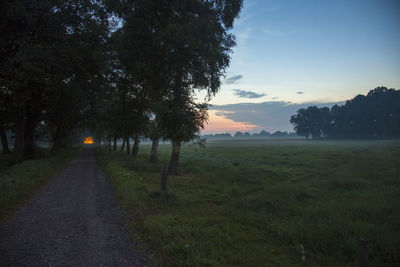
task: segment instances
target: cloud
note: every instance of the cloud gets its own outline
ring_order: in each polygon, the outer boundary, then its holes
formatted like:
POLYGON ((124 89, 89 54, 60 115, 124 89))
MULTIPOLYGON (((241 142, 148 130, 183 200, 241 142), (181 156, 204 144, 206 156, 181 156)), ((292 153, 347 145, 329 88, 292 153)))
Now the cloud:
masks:
POLYGON ((266 95, 265 93, 260 94, 254 93, 256 92, 242 90, 238 89, 234 89, 235 93, 234 94, 239 97, 242 98, 249 98, 251 99, 260 98, 266 95))
POLYGON ((310 103, 297 104, 283 101, 268 101, 270 102, 254 103, 242 103, 225 105, 213 106, 212 109, 218 111, 215 116, 222 116, 235 122, 245 122, 248 124, 255 125, 262 129, 272 132, 279 130, 284 131, 293 131, 293 125, 290 124, 290 117, 296 113, 299 109, 314 105, 320 107, 331 107, 336 104, 340 105, 345 102, 310 103))
POLYGON ((228 84, 233 84, 237 82, 238 80, 242 79, 243 76, 241 75, 234 75, 236 76, 232 76, 226 79, 225 82, 228 84))
POLYGON ((298 92, 295 93, 297 94, 304 94, 304 92, 300 91, 298 92))
POLYGON ((276 36, 285 36, 290 34, 293 32, 279 30, 271 27, 272 26, 266 25, 261 28, 261 31, 267 34, 267 35, 276 36))
POLYGON ((235 122, 225 117, 225 114, 230 112, 220 112, 216 110, 210 110, 209 113, 209 121, 202 132, 205 133, 216 133, 229 132, 244 131, 242 132, 251 131, 258 130, 258 129, 257 125, 253 125, 245 122, 235 122))

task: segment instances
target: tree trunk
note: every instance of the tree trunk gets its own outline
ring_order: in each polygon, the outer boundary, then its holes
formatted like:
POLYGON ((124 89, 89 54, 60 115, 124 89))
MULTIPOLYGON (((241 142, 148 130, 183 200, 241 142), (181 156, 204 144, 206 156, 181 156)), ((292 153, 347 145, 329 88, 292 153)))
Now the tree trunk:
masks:
POLYGON ((57 128, 54 135, 53 141, 52 152, 58 151, 66 147, 67 147, 68 141, 68 137, 65 132, 61 127, 57 127, 57 128))
POLYGON ((117 138, 118 137, 114 136, 113 145, 113 151, 116 151, 117 149, 117 138))
POLYGON ((19 113, 15 123, 15 135, 16 133, 14 148, 12 155, 12 161, 15 163, 19 163, 23 161, 24 159, 24 137, 25 117, 25 113, 24 111, 19 113))
POLYGON ((124 138, 123 141, 120 151, 122 152, 124 150, 125 142, 126 142, 124 138))
POLYGON ((164 165, 161 167, 160 176, 160 190, 162 195, 166 196, 168 192, 167 190, 167 186, 168 170, 168 166, 164 165))
POLYGON ((50 150, 52 146, 52 144, 50 134, 49 132, 47 135, 47 137, 49 148, 50 150))
POLYGON ((169 167, 169 174, 174 175, 178 175, 179 155, 180 157, 181 142, 172 141, 172 152, 169 167))
POLYGON ((139 142, 140 144, 139 136, 135 136, 134 143, 132 151, 132 156, 135 157, 137 156, 139 149, 139 142))
POLYGON ((36 119, 35 119, 31 116, 27 115, 29 116, 26 116, 24 131, 24 156, 26 159, 35 157, 34 156, 37 148, 35 144, 34 143, 34 134, 36 123, 36 119))
POLYGON ((130 146, 129 137, 126 138, 127 153, 129 156, 130 152, 130 146))
POLYGON ((6 133, 5 129, 1 124, 0 127, 0 133, 2 145, 2 152, 3 154, 7 154, 11 153, 9 149, 6 133))
POLYGON ((153 140, 152 141, 152 145, 151 150, 150 161, 153 162, 157 162, 158 160, 158 152, 159 140, 158 138, 153 140))
POLYGON ((111 135, 110 135, 107 137, 108 141, 107 139, 108 143, 108 152, 111 152, 112 141, 111 138, 112 140, 111 135))
POLYGON ((43 89, 35 83, 30 86, 33 86, 31 98, 29 100, 26 104, 25 109, 25 115, 24 138, 24 158, 26 159, 30 158, 34 158, 37 148, 34 142, 34 137, 35 129, 42 115, 42 95, 43 89))

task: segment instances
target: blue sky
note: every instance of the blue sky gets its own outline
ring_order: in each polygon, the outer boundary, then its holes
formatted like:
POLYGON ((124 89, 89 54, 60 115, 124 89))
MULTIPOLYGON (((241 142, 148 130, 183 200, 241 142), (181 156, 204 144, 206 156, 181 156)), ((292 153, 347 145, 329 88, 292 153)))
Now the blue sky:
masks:
MULTIPOLYGON (((248 131, 255 131, 260 128, 268 128, 272 130, 292 130, 288 117, 285 123, 267 122, 263 124, 253 119, 255 113, 266 113, 267 104, 261 105, 255 104, 272 102, 273 106, 281 104, 283 112, 287 112, 287 106, 301 104, 339 102, 353 97, 358 94, 363 94, 380 85, 400 89, 400 0, 244 0, 244 7, 233 31, 237 39, 237 46, 233 49, 231 65, 220 91, 211 101, 216 116, 211 116, 212 121, 217 115, 236 122, 241 122, 257 126, 248 131), (242 110, 244 102, 251 109, 253 116, 246 117, 242 110), (228 105, 230 112, 217 112, 228 105)), ((279 115, 280 110, 275 108, 269 116, 279 115)), ((206 129, 207 133, 215 130, 206 129)))

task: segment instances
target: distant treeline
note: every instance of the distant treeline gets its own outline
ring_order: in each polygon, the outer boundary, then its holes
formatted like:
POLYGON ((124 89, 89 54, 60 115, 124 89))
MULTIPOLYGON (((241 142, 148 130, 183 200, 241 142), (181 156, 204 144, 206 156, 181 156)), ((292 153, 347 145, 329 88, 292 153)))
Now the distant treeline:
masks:
POLYGON ((345 102, 345 104, 340 106, 336 105, 330 109, 327 107, 320 108, 312 106, 298 110, 296 114, 291 117, 290 122, 294 125, 294 129, 298 135, 318 139, 324 138, 333 139, 389 139, 400 138, 400 90, 393 89, 389 89, 385 87, 379 87, 372 90, 366 95, 358 95, 354 98, 345 102))
POLYGON ((295 133, 293 132, 289 133, 285 131, 284 132, 278 131, 271 133, 264 130, 263 130, 259 133, 254 133, 252 134, 248 132, 244 132, 244 133, 239 131, 232 135, 229 133, 219 133, 207 135, 206 135, 201 136, 208 139, 219 138, 270 138, 298 138, 299 136, 295 133))

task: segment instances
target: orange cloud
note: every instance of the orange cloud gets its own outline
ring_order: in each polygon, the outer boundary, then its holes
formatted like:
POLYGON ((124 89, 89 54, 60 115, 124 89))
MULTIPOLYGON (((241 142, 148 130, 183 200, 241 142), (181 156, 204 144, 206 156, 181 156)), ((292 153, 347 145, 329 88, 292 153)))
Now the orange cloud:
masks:
POLYGON ((220 133, 242 131, 242 132, 249 131, 259 128, 259 126, 252 124, 251 124, 244 122, 236 122, 232 120, 220 115, 216 115, 216 113, 220 111, 216 110, 210 110, 209 113, 209 119, 208 123, 205 128, 202 132, 203 134, 220 133))

